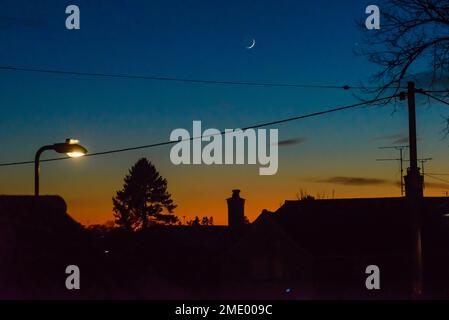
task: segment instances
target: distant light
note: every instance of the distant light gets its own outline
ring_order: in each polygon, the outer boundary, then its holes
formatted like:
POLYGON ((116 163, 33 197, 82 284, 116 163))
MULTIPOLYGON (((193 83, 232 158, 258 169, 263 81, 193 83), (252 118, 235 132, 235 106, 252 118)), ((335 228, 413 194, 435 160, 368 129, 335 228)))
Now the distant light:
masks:
POLYGON ((109 253, 109 250, 104 250, 104 253, 107 254, 109 253))
POLYGON ((286 293, 290 293, 292 289, 291 288, 287 288, 285 291, 286 293))
POLYGON ((74 158, 81 157, 85 155, 85 153, 81 152, 71 152, 67 153, 68 156, 74 158))

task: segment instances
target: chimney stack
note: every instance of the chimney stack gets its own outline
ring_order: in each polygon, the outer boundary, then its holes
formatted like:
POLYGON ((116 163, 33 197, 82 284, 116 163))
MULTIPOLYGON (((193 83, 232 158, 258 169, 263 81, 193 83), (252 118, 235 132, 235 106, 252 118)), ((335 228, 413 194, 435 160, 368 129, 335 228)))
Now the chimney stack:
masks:
POLYGON ((228 226, 232 228, 238 228, 243 226, 244 224, 244 205, 245 199, 244 199, 239 196, 240 190, 236 189, 235 189, 231 191, 233 192, 231 197, 227 199, 228 209, 228 226))

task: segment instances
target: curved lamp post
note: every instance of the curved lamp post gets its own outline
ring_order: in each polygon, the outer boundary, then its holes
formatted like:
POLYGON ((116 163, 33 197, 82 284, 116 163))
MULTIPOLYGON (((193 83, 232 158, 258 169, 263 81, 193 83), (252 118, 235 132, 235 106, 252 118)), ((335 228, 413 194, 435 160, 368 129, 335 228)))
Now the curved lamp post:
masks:
POLYGON ((35 166, 34 170, 35 176, 35 196, 39 196, 39 179, 40 165, 39 160, 42 153, 47 150, 53 150, 59 153, 63 153, 70 157, 79 157, 83 156, 87 153, 87 149, 82 146, 78 144, 78 140, 70 139, 66 139, 65 143, 56 143, 52 145, 47 145, 42 147, 36 152, 34 164, 35 166))

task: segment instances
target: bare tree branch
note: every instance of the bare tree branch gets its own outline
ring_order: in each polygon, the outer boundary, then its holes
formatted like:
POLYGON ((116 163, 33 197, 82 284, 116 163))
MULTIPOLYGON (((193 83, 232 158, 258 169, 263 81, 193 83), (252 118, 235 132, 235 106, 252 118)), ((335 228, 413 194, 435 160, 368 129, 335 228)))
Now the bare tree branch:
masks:
POLYGON ((365 44, 358 53, 367 56, 370 61, 380 66, 380 70, 369 79, 381 85, 380 89, 368 90, 372 93, 376 93, 378 97, 387 90, 394 90, 395 94, 404 86, 408 77, 412 75, 415 65, 420 61, 426 61, 429 65, 429 70, 432 70, 431 85, 438 76, 447 73, 449 66, 449 0, 385 0, 381 7, 381 29, 374 31, 363 28, 366 35, 365 44))

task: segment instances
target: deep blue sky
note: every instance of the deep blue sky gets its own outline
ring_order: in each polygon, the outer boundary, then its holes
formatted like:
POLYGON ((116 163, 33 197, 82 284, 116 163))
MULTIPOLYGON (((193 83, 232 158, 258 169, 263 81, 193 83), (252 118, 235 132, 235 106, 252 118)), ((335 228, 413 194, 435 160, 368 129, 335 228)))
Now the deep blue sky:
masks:
MULTIPOLYGON (((81 10, 81 30, 71 31, 65 29, 65 7, 74 1, 7 1, 2 3, 0 22, 0 61, 2 65, 94 72, 142 74, 207 79, 270 82, 334 84, 356 84, 367 79, 372 70, 364 58, 353 56, 353 50, 362 37, 354 22, 365 17, 363 1, 345 1, 344 5, 329 1, 134 1, 76 1, 81 10), (257 40, 254 50, 244 49, 253 37, 257 40)), ((125 145, 130 136, 147 141, 149 134, 164 138, 175 126, 187 127, 194 117, 206 121, 210 127, 228 125, 235 127, 314 109, 318 107, 352 101, 353 97, 347 92, 219 86, 206 86, 148 81, 105 79, 21 73, 1 71, 0 80, 9 107, 2 108, 2 115, 8 134, 1 137, 3 143, 9 144, 25 140, 32 145, 54 140, 56 136, 74 135, 90 142, 94 133, 99 147, 106 146, 112 136, 115 144, 125 145), (125 132, 119 128, 124 122, 130 124, 125 132)), ((14 159, 27 156, 26 147, 20 150, 13 148, 2 157, 14 159)))
MULTIPOLYGON (((354 52, 367 30, 359 30, 355 21, 366 19, 365 8, 371 1, 166 1, 39 1, 3 0, 0 6, 0 65, 88 72, 134 74, 217 80, 325 84, 337 85, 366 83, 376 68, 354 52), (65 30, 65 6, 77 4, 81 11, 81 30, 65 30), (245 49, 253 37, 257 45, 251 50, 245 49)), ((190 128, 193 120, 202 120, 204 126, 222 129, 238 127, 283 118, 359 101, 349 91, 186 84, 182 83, 26 73, 0 70, 0 162, 32 159, 35 151, 41 145, 60 141, 67 137, 77 137, 93 152, 167 140, 171 131, 179 127, 190 128)), ((280 139, 305 137, 308 142, 295 147, 282 149, 279 184, 288 176, 295 180, 287 183, 296 190, 285 191, 267 205, 277 204, 288 196, 294 195, 305 177, 339 173, 343 175, 395 175, 395 164, 380 166, 372 162, 379 154, 376 146, 390 142, 376 140, 379 136, 406 133, 405 114, 402 110, 391 116, 392 108, 386 107, 382 109, 347 112, 280 126, 280 139)), ((174 186, 179 199, 188 199, 188 194, 181 194, 184 174, 195 177, 212 174, 173 167, 169 162, 168 147, 70 163, 45 164, 43 190, 64 195, 71 206, 83 210, 94 200, 109 205, 113 192, 120 186, 123 175, 139 156, 150 157, 174 186), (93 196, 85 190, 86 183, 99 192, 93 196)), ((424 150, 438 157, 441 164, 447 159, 446 143, 439 140, 443 109, 427 108, 420 115, 419 128, 422 140, 429 137, 424 150)), ((31 167, 0 169, 0 179, 10 182, 1 186, 0 193, 26 193, 32 191, 31 167)), ((250 177, 258 180, 257 168, 249 169, 250 177)), ((236 174, 234 186, 244 185, 246 180, 239 181, 236 174)), ((226 196, 221 188, 217 202, 226 196)), ((322 189, 329 193, 333 186, 327 186, 322 189)), ((110 208, 106 208, 103 216, 110 215, 110 208)), ((185 204, 190 211, 197 207, 185 204)), ((87 216, 77 212, 85 222, 87 216)), ((342 194, 351 194, 351 189, 342 194)))

